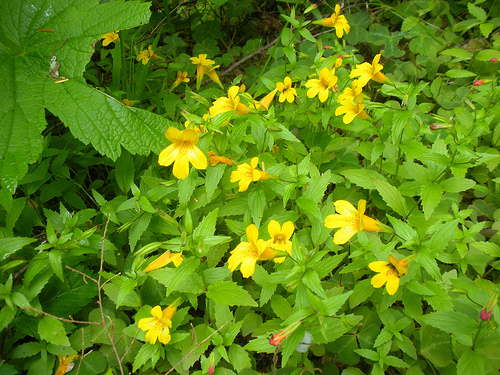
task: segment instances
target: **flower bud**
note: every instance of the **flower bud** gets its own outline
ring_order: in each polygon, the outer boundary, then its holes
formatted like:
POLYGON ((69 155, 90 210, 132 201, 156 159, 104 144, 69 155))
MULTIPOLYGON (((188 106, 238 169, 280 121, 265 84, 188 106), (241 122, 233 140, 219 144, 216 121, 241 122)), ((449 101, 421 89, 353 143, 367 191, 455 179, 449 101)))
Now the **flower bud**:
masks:
POLYGON ((318 7, 317 4, 313 4, 311 5, 307 8, 306 9, 304 12, 304 14, 306 14, 310 12, 318 7))
POLYGON ((270 345, 275 346, 279 345, 283 339, 287 337, 292 333, 302 324, 302 320, 299 320, 294 323, 293 323, 278 333, 273 335, 270 339, 269 342, 270 345))
POLYGON ((492 316, 492 312, 487 312, 486 308, 485 307, 482 311, 481 309, 480 318, 480 319, 484 321, 488 321, 491 317, 492 316))
POLYGON ((430 126, 430 130, 434 131, 434 130, 450 128, 452 127, 452 124, 435 124, 437 125, 432 125, 430 126))
POLYGON ((477 87, 484 84, 486 82, 483 80, 478 80, 474 81, 473 85, 476 87, 477 87))
POLYGON ((211 375, 214 373, 215 369, 215 358, 213 350, 209 357, 209 363, 208 370, 208 374, 211 375))
POLYGON ((490 62, 493 62, 491 63, 496 62, 499 60, 499 59, 495 57, 491 59, 490 62))

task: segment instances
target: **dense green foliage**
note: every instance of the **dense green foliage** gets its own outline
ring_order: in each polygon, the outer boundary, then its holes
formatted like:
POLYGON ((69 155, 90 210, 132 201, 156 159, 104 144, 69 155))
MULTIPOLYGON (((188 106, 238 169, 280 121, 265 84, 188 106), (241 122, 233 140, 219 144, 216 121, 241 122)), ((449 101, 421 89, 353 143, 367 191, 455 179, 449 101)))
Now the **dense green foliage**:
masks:
POLYGON ((200 0, 196 1, 0 0, 0 74, 5 88, 0 113, 3 126, 0 138, 0 374, 10 374, 165 374, 369 374, 496 374, 500 367, 500 310, 497 304, 500 275, 500 86, 500 8, 492 1, 344 1, 335 22, 335 1, 314 4, 301 0, 263 1, 200 0), (204 54, 212 61, 201 67, 192 62, 204 54), (323 94, 310 90, 328 82, 323 94), (361 71, 378 66, 370 77, 361 71), (357 86, 353 80, 366 78, 367 83, 357 86))

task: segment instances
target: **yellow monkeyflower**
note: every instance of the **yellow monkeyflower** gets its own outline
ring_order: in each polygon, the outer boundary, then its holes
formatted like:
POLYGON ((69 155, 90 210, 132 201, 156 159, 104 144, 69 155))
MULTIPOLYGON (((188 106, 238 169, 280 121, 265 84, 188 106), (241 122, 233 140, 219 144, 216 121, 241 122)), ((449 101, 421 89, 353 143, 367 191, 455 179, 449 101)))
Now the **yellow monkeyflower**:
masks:
POLYGON ((137 57, 137 60, 140 61, 142 60, 142 64, 145 65, 149 62, 150 59, 154 58, 158 58, 158 57, 154 52, 151 45, 149 45, 147 50, 144 50, 139 53, 137 57))
POLYGON ((112 32, 104 34, 101 39, 103 39, 102 44, 103 46, 107 46, 111 43, 120 41, 120 39, 118 34, 119 30, 112 32))
POLYGON ((311 79, 306 82, 305 86, 309 89, 307 95, 310 99, 318 95, 318 97, 321 102, 325 102, 327 99, 329 94, 329 90, 337 83, 338 77, 334 73, 334 72, 327 68, 323 68, 320 72, 319 79, 311 79))
POLYGON ((279 97, 279 102, 283 102, 286 100, 291 103, 294 101, 296 95, 297 97, 296 89, 291 87, 292 83, 292 82, 289 76, 285 77, 284 82, 277 82, 276 87, 281 93, 279 97))
POLYGON ((362 119, 366 119, 369 117, 364 110, 365 106, 362 102, 364 95, 360 94, 355 97, 355 101, 345 100, 341 102, 341 106, 336 109, 335 114, 336 116, 344 114, 343 121, 346 125, 353 121, 355 117, 362 119))
POLYGON ((366 208, 366 200, 359 200, 357 210, 350 202, 343 200, 338 200, 334 202, 335 208, 337 213, 326 216, 324 225, 328 228, 342 228, 334 234, 334 243, 338 245, 344 244, 350 240, 352 236, 362 231, 374 232, 384 230, 383 225, 376 220, 364 215, 366 208))
POLYGON ((275 254, 267 245, 266 240, 258 239, 259 233, 258 229, 253 223, 246 228, 247 238, 249 242, 240 242, 232 252, 231 250, 231 255, 228 260, 228 268, 233 272, 240 263, 240 271, 245 279, 249 277, 254 273, 256 261, 259 260, 269 260, 274 258, 275 254))
POLYGON ((362 87, 359 85, 357 80, 353 80, 351 86, 351 88, 347 87, 344 89, 343 93, 338 96, 337 101, 338 103, 342 103, 345 101, 355 101, 357 97, 361 95, 362 91, 362 87))
POLYGON ((238 86, 232 86, 228 91, 228 97, 221 97, 217 99, 209 109, 210 114, 212 117, 218 114, 225 112, 231 111, 235 111, 235 114, 245 114, 249 112, 249 108, 240 102, 240 97, 239 99, 238 93, 240 89, 238 86))
POLYGON ((197 57, 191 57, 190 59, 192 63, 196 65, 197 69, 197 89, 199 90, 203 76, 207 73, 211 79, 215 82, 222 88, 223 88, 222 84, 215 70, 218 66, 213 66, 216 62, 207 58, 207 54, 201 54, 197 57))
POLYGON ((199 139, 198 133, 193 129, 186 129, 181 131, 173 127, 169 127, 165 133, 166 138, 173 143, 160 153, 158 163, 163 166, 168 166, 174 163, 173 169, 173 173, 176 178, 185 179, 189 174, 189 162, 197 169, 206 169, 208 164, 206 156, 203 153, 196 145, 199 139))
POLYGON ((63 375, 69 372, 73 369, 75 365, 72 361, 80 356, 76 355, 71 355, 67 356, 63 355, 59 355, 58 357, 59 361, 59 365, 55 373, 55 375, 63 375))
POLYGON ((133 106, 137 101, 130 100, 126 98, 125 98, 121 100, 122 103, 127 106, 133 106))
POLYGON ((377 54, 374 58, 371 64, 367 62, 360 64, 356 65, 356 68, 352 70, 349 77, 351 78, 358 77, 358 84, 362 87, 366 86, 369 80, 373 80, 380 83, 384 83, 393 84, 381 71, 384 67, 379 62, 382 54, 377 54))
POLYGON ((405 259, 397 260, 393 255, 389 255, 388 262, 382 261, 378 261, 372 262, 368 265, 371 270, 378 273, 371 280, 372 287, 381 288, 386 283, 386 289, 389 295, 394 295, 397 291, 399 286, 400 278, 408 273, 407 267, 410 262, 405 262, 405 259))
POLYGON ((234 182, 239 181, 239 192, 243 192, 247 190, 249 185, 252 181, 267 180, 270 176, 266 172, 255 169, 258 163, 258 157, 253 157, 250 164, 245 163, 238 165, 237 170, 232 172, 230 182, 234 182))
POLYGON ((177 253, 172 253, 168 250, 147 266, 143 271, 145 273, 161 268, 172 262, 176 268, 181 264, 183 260, 182 251, 177 253))
POLYGON ((317 21, 313 22, 316 24, 320 24, 327 27, 334 27, 337 37, 340 38, 342 37, 344 32, 348 34, 350 30, 350 26, 347 21, 344 15, 340 15, 340 6, 337 4, 335 7, 335 12, 329 17, 322 20, 317 21))
POLYGON ((235 163, 231 160, 225 157, 216 155, 214 152, 210 151, 207 152, 208 157, 208 161, 211 166, 215 166, 220 163, 225 164, 231 165, 235 163))
POLYGON ((170 330, 172 323, 171 319, 181 301, 180 296, 170 305, 162 311, 161 306, 156 306, 151 309, 151 313, 152 317, 140 319, 138 323, 138 328, 144 331, 147 331, 145 338, 150 344, 155 344, 157 340, 163 344, 167 344, 171 341, 170 330))
MULTIPOLYGON (((271 239, 267 241, 267 245, 272 249, 284 252, 286 251, 291 257, 292 254, 292 243, 290 239, 293 234, 294 230, 294 226, 291 221, 285 222, 282 227, 276 220, 271 220, 268 225, 268 231, 271 239)), ((285 257, 274 258, 275 263, 280 263, 284 261, 285 257)))
POLYGON ((274 98, 278 90, 277 88, 273 90, 262 99, 258 102, 256 102, 254 103, 256 108, 260 110, 268 110, 272 101, 274 98))
POLYGON ((188 82, 191 80, 186 76, 188 75, 187 71, 181 72, 183 71, 178 71, 176 77, 176 79, 172 85, 171 89, 169 90, 171 91, 177 87, 183 82, 187 83, 188 82))

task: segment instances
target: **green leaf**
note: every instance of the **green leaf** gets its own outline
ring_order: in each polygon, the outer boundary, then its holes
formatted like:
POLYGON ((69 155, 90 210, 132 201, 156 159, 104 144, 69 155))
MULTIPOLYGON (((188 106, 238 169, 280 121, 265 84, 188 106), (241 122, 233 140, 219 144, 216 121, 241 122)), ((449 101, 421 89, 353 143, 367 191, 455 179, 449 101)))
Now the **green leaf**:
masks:
POLYGON ((145 343, 140 349, 135 357, 133 365, 133 372, 135 372, 142 366, 150 361, 151 367, 155 366, 157 362, 163 354, 164 350, 162 346, 158 345, 153 345, 149 343, 145 343))
POLYGON ((59 279, 64 282, 64 278, 63 273, 62 266, 61 251, 56 249, 51 249, 53 250, 50 250, 48 255, 49 263, 52 269, 59 279))
POLYGON ((134 180, 134 175, 135 173, 133 160, 129 152, 123 152, 117 160, 115 164, 115 177, 118 185, 121 191, 125 194, 129 191, 132 184, 134 180))
POLYGON ((366 301, 373 293, 375 290, 371 283, 371 279, 364 279, 356 282, 355 286, 349 299, 349 306, 351 309, 366 301))
MULTIPOLYGON (((107 361, 105 356, 101 353, 97 351, 92 351, 83 357, 82 362, 78 374, 81 375, 94 375, 99 374, 105 371, 107 367, 107 361)), ((76 362, 74 366, 79 366, 76 362)), ((77 359, 75 362, 79 361, 77 359)))
POLYGON ((453 78, 460 78, 475 77, 477 74, 473 72, 463 69, 452 69, 445 72, 446 76, 453 78))
POLYGON ((138 241, 142 235, 146 230, 151 222, 152 214, 148 212, 143 211, 141 215, 134 221, 130 228, 129 233, 129 242, 131 251, 134 250, 138 241))
POLYGON ((406 368, 410 367, 406 362, 401 359, 394 356, 387 356, 385 357, 384 358, 384 363, 390 366, 392 366, 398 368, 406 368))
POLYGON ((240 346, 236 344, 232 344, 229 348, 228 353, 231 365, 233 366, 235 370, 239 373, 244 369, 248 369, 252 368, 251 360, 248 352, 240 346))
POLYGON ((482 22, 486 21, 487 17, 485 10, 471 3, 467 3, 467 6, 470 14, 482 22))
POLYGON ((322 220, 321 214, 320 210, 317 205, 311 198, 303 196, 299 196, 295 201, 295 202, 302 211, 307 215, 315 218, 319 220, 322 220))
POLYGON ((319 279, 319 277, 317 273, 312 269, 307 269, 305 273, 301 279, 308 288, 310 290, 317 294, 317 295, 321 297, 326 298, 326 295, 324 290, 319 279))
POLYGON ((35 162, 42 149, 41 131, 46 127, 45 108, 61 118, 77 137, 86 143, 91 142, 101 152, 116 160, 120 153, 121 144, 133 153, 146 154, 160 149, 159 140, 167 122, 159 116, 124 106, 117 101, 85 84, 81 78, 92 53, 92 43, 106 33, 114 30, 130 28, 146 22, 150 15, 150 4, 133 1, 117 1, 101 4, 91 0, 85 6, 77 6, 69 1, 20 0, 13 2, 2 2, 0 6, 0 33, 4 47, 0 49, 0 79, 3 84, 5 105, 0 107, 0 115, 4 128, 0 140, 0 174, 4 182, 18 180, 27 172, 27 164, 35 162), (58 74, 70 80, 55 84, 58 74), (59 70, 49 68, 51 62, 59 64, 59 70), (48 32, 37 32, 37 30, 52 30, 48 32))
POLYGON ((487 49, 479 51, 474 58, 480 61, 489 61, 493 58, 500 58, 500 51, 496 50, 488 49, 487 49))
POLYGON ((250 213, 252 217, 253 222, 258 228, 259 226, 264 213, 264 211, 267 205, 267 200, 264 193, 262 189, 258 189, 250 193, 248 200, 248 208, 250 213))
POLYGON ((451 49, 447 49, 440 52, 440 54, 445 55, 456 57, 457 57, 461 59, 467 60, 472 58, 472 53, 464 49, 458 48, 453 48, 451 49))
POLYGON ((11 357, 14 358, 25 358, 33 356, 37 354, 43 349, 44 349, 44 345, 42 343, 38 342, 28 342, 15 347, 12 351, 11 353, 11 357))
POLYGON ((349 292, 338 295, 333 296, 328 298, 324 300, 323 301, 324 310, 323 311, 324 315, 332 316, 336 314, 339 309, 343 306, 347 299, 351 296, 353 292, 349 290, 349 292))
POLYGON ((408 213, 406 202, 400 192, 393 186, 387 182, 379 179, 372 179, 373 184, 384 200, 394 211, 403 217, 408 213))
POLYGON ((211 166, 207 166, 205 181, 205 186, 207 194, 207 199, 211 199, 224 173, 225 165, 223 164, 219 164, 213 167, 211 166))
POLYGON ((349 170, 340 171, 339 173, 344 176, 350 181, 355 184, 365 189, 375 189, 375 186, 372 180, 377 179, 385 182, 385 177, 373 170, 369 169, 347 169, 349 170))
POLYGON ((470 189, 476 185, 475 181, 470 179, 458 177, 452 177, 440 182, 441 186, 445 192, 458 193, 470 189))
POLYGON ((457 374, 464 375, 485 375, 485 370, 484 361, 481 355, 477 352, 469 348, 467 348, 461 355, 458 361, 457 366, 457 374))
POLYGON ((386 215, 396 235, 400 237, 406 242, 414 241, 415 243, 419 243, 419 238, 418 234, 410 225, 389 215, 386 215))
POLYGON ((208 286, 208 292, 206 293, 207 297, 222 305, 235 306, 249 306, 258 307, 257 303, 253 300, 248 291, 246 291, 243 287, 238 285, 234 282, 228 281, 218 281, 213 283, 208 286))
POLYGON ((442 187, 438 183, 428 182, 422 186, 421 198, 422 196, 422 202, 425 220, 429 219, 437 206, 440 203, 443 191, 442 187))
POLYGON ((167 286, 167 291, 166 295, 169 296, 176 288, 178 286, 190 276, 199 266, 200 260, 192 256, 185 259, 183 261, 173 272, 171 277, 167 286))
POLYGON ((11 237, 7 238, 0 238, 0 260, 5 260, 11 255, 25 246, 36 241, 37 240, 32 238, 16 237, 11 237))
POLYGON ((436 281, 441 281, 442 279, 441 273, 434 256, 429 254, 429 249, 425 249, 420 251, 415 261, 422 266, 436 281))
POLYGON ((357 349, 353 351, 355 352, 363 357, 373 361, 378 361, 379 359, 379 354, 376 352, 372 350, 366 349, 357 349))
POLYGON ((470 335, 476 333, 478 326, 476 321, 467 315, 456 311, 449 311, 447 312, 436 312, 428 314, 422 317, 423 322, 448 333, 459 335, 470 335))
POLYGON ((468 245, 471 247, 477 249, 483 252, 488 255, 495 257, 500 257, 500 246, 494 243, 490 242, 473 242, 468 245))
POLYGON ((427 244, 428 248, 434 253, 432 254, 437 254, 446 249, 451 241, 458 224, 459 220, 457 219, 445 223, 438 226, 427 244))
POLYGON ((479 25, 480 30, 482 35, 486 38, 488 38, 490 34, 493 30, 494 29, 494 25, 493 24, 488 22, 489 23, 483 23, 479 25))
POLYGON ((330 182, 331 174, 330 169, 328 171, 322 174, 320 178, 312 180, 307 186, 304 192, 303 196, 311 198, 312 202, 317 204, 320 203, 321 199, 324 197, 325 191, 330 182))
POLYGON ((123 305, 125 305, 125 302, 127 298, 137 285, 137 281, 133 279, 125 277, 122 277, 123 282, 121 283, 115 303, 117 308, 123 305))
POLYGON ((216 223, 219 210, 217 207, 216 209, 212 211, 205 217, 203 219, 199 225, 194 229, 193 238, 195 242, 199 241, 204 238, 214 236, 216 223))
POLYGON ((61 321, 58 320, 49 316, 46 316, 40 320, 38 326, 38 333, 41 339, 46 340, 46 341, 55 345, 70 346, 70 343, 66 335, 66 332, 61 321))

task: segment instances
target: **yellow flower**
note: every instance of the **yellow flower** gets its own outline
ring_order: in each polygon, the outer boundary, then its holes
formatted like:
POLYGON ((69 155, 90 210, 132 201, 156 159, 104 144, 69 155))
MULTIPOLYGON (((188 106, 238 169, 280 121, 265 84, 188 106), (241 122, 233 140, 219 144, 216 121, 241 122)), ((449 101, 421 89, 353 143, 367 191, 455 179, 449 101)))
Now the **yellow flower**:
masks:
POLYGON ((172 90, 171 91, 177 87, 183 82, 187 83, 188 82, 191 80, 187 77, 187 72, 178 71, 177 74, 176 79, 173 84, 170 90, 172 90))
MULTIPOLYGON (((290 239, 293 234, 294 230, 294 226, 291 221, 285 222, 282 227, 276 220, 271 220, 268 225, 268 231, 271 239, 267 241, 267 244, 271 249, 286 252, 291 256, 292 247, 292 243, 290 239)), ((274 259, 275 263, 280 263, 284 261, 286 257, 279 257, 274 259)))
POLYGON ((190 57, 191 62, 197 66, 197 89, 199 90, 203 76, 207 73, 211 79, 218 84, 222 89, 223 87, 217 74, 215 70, 218 66, 214 67, 215 61, 206 58, 208 54, 201 54, 197 57, 190 57))
POLYGON ((334 243, 338 245, 344 244, 349 241, 352 236, 362 231, 374 232, 383 230, 379 222, 365 215, 364 214, 366 207, 366 200, 361 199, 358 203, 358 210, 350 202, 343 200, 338 200, 334 202, 335 208, 337 213, 334 215, 328 215, 325 219, 325 226, 328 228, 342 228, 334 234, 334 243))
POLYGON ((161 306, 156 306, 151 309, 151 313, 152 317, 140 319, 138 323, 138 328, 144 331, 148 331, 145 336, 146 341, 152 344, 155 344, 157 340, 166 345, 171 340, 170 331, 172 324, 171 320, 181 299, 177 298, 174 302, 162 311, 161 306))
POLYGON ((235 114, 245 114, 249 112, 249 108, 240 102, 240 99, 238 95, 239 90, 240 90, 238 86, 232 86, 228 91, 228 97, 222 97, 217 99, 209 109, 210 115, 213 117, 218 114, 225 112, 231 111, 235 111, 235 114))
POLYGON ((269 178, 269 176, 266 172, 255 169, 258 163, 258 157, 251 158, 251 164, 249 165, 245 163, 238 165, 237 170, 232 172, 230 182, 234 182, 239 181, 239 192, 243 192, 247 190, 250 183, 253 181, 265 180, 269 178))
POLYGON ((335 13, 329 17, 319 21, 315 21, 314 23, 318 23, 324 26, 329 27, 334 27, 337 37, 340 38, 343 36, 344 30, 347 35, 350 30, 350 26, 347 21, 344 15, 340 15, 340 6, 337 4, 335 7, 335 13))
POLYGON ((381 288, 386 283, 386 289, 389 295, 393 295, 397 292, 399 285, 399 278, 406 275, 408 272, 407 267, 409 262, 405 262, 405 259, 397 260, 392 254, 388 258, 389 262, 379 261, 372 262, 368 265, 371 270, 378 273, 371 279, 371 283, 373 287, 377 288, 381 288))
POLYGON ((152 46, 150 45, 147 50, 144 50, 139 53, 137 57, 137 60, 140 61, 142 60, 142 64, 145 65, 149 62, 150 59, 154 58, 158 58, 158 57, 154 52, 152 49, 152 46))
POLYGON ((358 85, 363 87, 367 84, 369 80, 373 80, 380 83, 386 83, 393 84, 381 71, 383 67, 379 62, 382 54, 377 54, 374 58, 372 63, 365 62, 361 64, 356 65, 356 68, 352 70, 349 77, 351 78, 358 77, 358 85))
POLYGON ((320 101, 324 103, 327 99, 329 94, 329 90, 337 83, 338 77, 334 75, 334 71, 332 72, 327 68, 323 68, 320 72, 319 79, 311 79, 306 82, 305 86, 309 89, 307 95, 310 99, 318 95, 320 101))
POLYGON ((118 33, 119 32, 117 29, 117 31, 104 34, 101 39, 103 39, 102 44, 103 46, 107 46, 112 42, 116 42, 120 41, 120 39, 118 33))
POLYGON ((231 160, 225 157, 216 155, 214 152, 210 151, 207 152, 208 157, 208 161, 211 166, 215 166, 220 163, 225 164, 231 165, 235 163, 231 160))
POLYGON ((355 101, 345 100, 341 102, 341 106, 336 109, 335 114, 336 116, 344 114, 343 121, 346 125, 353 121, 355 117, 362 119, 368 118, 368 116, 364 110, 365 104, 361 103, 363 99, 364 95, 360 94, 355 97, 355 101))
POLYGON ((277 88, 273 90, 268 94, 259 102, 255 102, 255 107, 260 110, 268 110, 270 105, 272 102, 278 89, 277 88))
POLYGON ((353 80, 351 86, 351 88, 346 87, 341 95, 338 96, 337 101, 339 103, 341 103, 345 101, 355 101, 358 96, 362 93, 362 87, 358 84, 358 80, 353 80))
POLYGON ((182 251, 177 253, 170 253, 170 250, 168 250, 147 266, 143 271, 145 273, 161 268, 172 262, 173 262, 175 267, 177 267, 181 264, 183 260, 182 251))
POLYGON ((281 93, 279 97, 279 102, 283 102, 286 100, 291 103, 294 101, 296 95, 297 97, 296 89, 291 87, 292 83, 292 82, 289 76, 285 77, 284 82, 277 82, 276 87, 281 93))
POLYGON ((241 264, 240 271, 244 278, 248 278, 254 273, 256 261, 259 260, 269 260, 274 258, 275 254, 267 245, 266 241, 258 238, 259 232, 257 228, 253 223, 246 228, 247 238, 249 242, 242 242, 236 246, 228 260, 228 268, 233 272, 237 266, 241 264))
POLYGON ((55 375, 63 375, 69 372, 73 369, 75 365, 72 361, 80 356, 76 355, 71 355, 67 356, 63 355, 59 355, 58 357, 59 361, 59 365, 55 373, 55 375))
POLYGON ((194 129, 186 129, 182 131, 170 126, 165 133, 166 138, 173 143, 166 148, 160 153, 158 163, 163 166, 168 166, 174 163, 173 169, 173 173, 176 178, 185 179, 189 174, 189 162, 197 169, 206 169, 208 163, 206 157, 196 145, 199 139, 198 134, 194 129))

